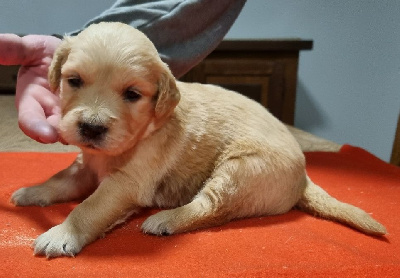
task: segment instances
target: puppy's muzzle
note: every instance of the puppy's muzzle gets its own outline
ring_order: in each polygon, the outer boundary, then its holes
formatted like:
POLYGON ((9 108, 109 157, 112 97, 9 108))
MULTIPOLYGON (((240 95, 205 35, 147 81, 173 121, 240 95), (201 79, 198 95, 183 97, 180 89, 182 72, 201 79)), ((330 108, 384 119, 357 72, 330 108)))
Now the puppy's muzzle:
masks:
POLYGON ((79 132, 80 136, 85 139, 88 140, 93 141, 97 141, 102 140, 105 134, 107 133, 108 129, 107 127, 103 125, 99 125, 83 122, 79 122, 78 124, 79 132))

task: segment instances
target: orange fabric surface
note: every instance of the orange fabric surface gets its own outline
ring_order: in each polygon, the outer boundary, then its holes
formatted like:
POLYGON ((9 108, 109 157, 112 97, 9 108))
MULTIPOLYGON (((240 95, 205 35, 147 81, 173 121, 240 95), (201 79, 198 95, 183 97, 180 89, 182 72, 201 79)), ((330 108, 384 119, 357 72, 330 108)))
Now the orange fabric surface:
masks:
POLYGON ((220 227, 161 238, 140 233, 140 226, 146 217, 157 210, 151 210, 132 218, 125 224, 115 229, 105 237, 88 246, 75 258, 60 258, 48 260, 43 257, 34 257, 30 245, 35 237, 62 221, 76 204, 61 204, 48 207, 15 207, 8 202, 12 192, 21 187, 41 182, 71 163, 76 154, 22 153, 0 153, 0 277, 194 277, 273 277, 277 276, 300 277, 400 277, 400 168, 388 164, 359 148, 344 146, 339 153, 306 153, 309 176, 338 199, 352 203, 371 213, 387 227, 389 234, 381 239, 367 236, 343 225, 315 218, 300 211, 291 211, 286 215, 239 220, 220 227))

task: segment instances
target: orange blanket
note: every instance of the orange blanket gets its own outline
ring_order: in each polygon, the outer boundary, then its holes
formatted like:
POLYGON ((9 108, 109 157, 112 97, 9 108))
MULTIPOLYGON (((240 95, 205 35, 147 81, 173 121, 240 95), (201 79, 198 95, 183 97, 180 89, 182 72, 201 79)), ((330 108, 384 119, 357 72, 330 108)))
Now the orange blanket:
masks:
POLYGON ((35 237, 62 221, 76 204, 62 204, 44 208, 38 207, 17 208, 9 203, 10 194, 20 187, 34 184, 43 181, 72 162, 76 154, 22 153, 0 153, 0 277, 208 277, 272 277, 276 276, 305 277, 400 277, 400 168, 389 165, 361 149, 345 145, 339 153, 306 153, 309 176, 335 197, 359 206, 370 213, 387 227, 389 234, 383 238, 373 238, 339 224, 315 218, 300 211, 292 211, 285 215, 241 220, 220 227, 161 238, 140 233, 140 226, 146 217, 156 210, 152 210, 131 219, 125 224, 115 229, 105 237, 88 246, 75 258, 60 258, 49 260, 43 257, 34 257, 29 246, 35 237))

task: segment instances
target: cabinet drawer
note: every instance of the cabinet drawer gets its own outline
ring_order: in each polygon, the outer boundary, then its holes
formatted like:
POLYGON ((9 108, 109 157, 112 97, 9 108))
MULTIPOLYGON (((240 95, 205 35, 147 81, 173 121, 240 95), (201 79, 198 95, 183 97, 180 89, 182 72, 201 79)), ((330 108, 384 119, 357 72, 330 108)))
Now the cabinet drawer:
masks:
POLYGON ((10 90, 14 91, 16 83, 19 66, 0 66, 0 90, 10 90))

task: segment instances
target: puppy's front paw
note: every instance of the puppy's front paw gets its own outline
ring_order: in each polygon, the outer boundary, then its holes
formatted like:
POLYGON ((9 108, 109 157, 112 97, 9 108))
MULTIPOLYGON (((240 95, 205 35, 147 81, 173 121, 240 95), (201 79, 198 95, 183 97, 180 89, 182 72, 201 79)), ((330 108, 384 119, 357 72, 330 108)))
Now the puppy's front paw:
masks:
POLYGON ((52 228, 40 236, 34 241, 33 246, 35 255, 43 255, 49 258, 63 256, 68 256, 72 257, 79 253, 81 250, 87 243, 84 236, 77 233, 72 232, 65 223, 63 223, 52 228))
POLYGON ((21 188, 13 193, 10 201, 17 206, 47 206, 52 204, 49 194, 45 188, 41 188, 37 186, 32 186, 34 187, 21 188))

